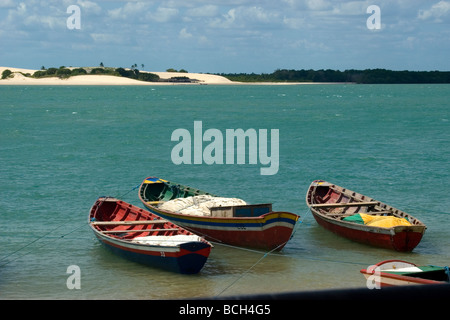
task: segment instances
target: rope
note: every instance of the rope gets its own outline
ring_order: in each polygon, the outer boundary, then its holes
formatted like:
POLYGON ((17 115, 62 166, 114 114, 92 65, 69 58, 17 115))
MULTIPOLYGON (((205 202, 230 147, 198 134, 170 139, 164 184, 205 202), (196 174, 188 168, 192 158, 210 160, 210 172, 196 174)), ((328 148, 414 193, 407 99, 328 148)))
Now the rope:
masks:
POLYGON ((120 199, 127 195, 129 193, 140 187, 141 184, 139 184, 137 185, 128 191, 121 195, 116 198, 119 198, 120 199))
MULTIPOLYGON (((249 268, 220 292, 215 296, 219 296, 222 294, 234 285, 234 284, 245 276, 257 265, 265 258, 269 255, 282 255, 278 253, 272 253, 275 251, 281 246, 286 245, 287 241, 276 248, 272 249, 271 251, 267 252, 260 258, 249 268)), ((301 257, 291 256, 287 256, 283 255, 284 256, 290 258, 307 260, 316 261, 329 262, 338 263, 342 263, 356 265, 366 266, 369 264, 359 262, 343 261, 326 259, 314 258, 301 257)), ((309 208, 302 220, 299 220, 292 234, 290 239, 292 239, 297 231, 304 222, 306 218, 310 212, 309 208)), ((234 248, 253 252, 260 253, 260 251, 250 249, 246 248, 233 246, 232 245, 220 244, 222 245, 234 248)))
MULTIPOLYGON (((58 226, 50 231, 28 243, 22 247, 1 258, 0 261, 1 262, 5 260, 9 257, 28 247, 34 243, 44 238, 51 239, 59 239, 63 238, 69 234, 70 234, 84 226, 87 223, 85 222, 79 226, 68 232, 58 237, 46 237, 50 234, 61 227, 62 226, 68 224, 66 223, 62 224, 58 226)), ((7 261, 1 264, 0 263, 0 267, 2 267, 26 255, 30 253, 32 251, 30 251, 20 255, 13 259, 7 261)), ((41 248, 43 247, 47 244, 43 244, 43 245, 38 248, 41 248)))
MULTIPOLYGON (((303 222, 308 214, 309 210, 308 211, 304 216, 302 220, 299 220, 289 240, 283 243, 279 245, 273 249, 267 252, 259 259, 249 268, 231 283, 226 287, 219 293, 215 296, 219 296, 222 294, 231 287, 239 280, 241 279, 247 274, 266 257, 271 254, 279 248, 285 245, 288 241, 293 238, 296 232, 299 227, 303 222)), ((248 248, 237 247, 235 246, 222 244, 222 245, 231 247, 243 250, 255 252, 259 253, 260 251, 248 249, 248 248)))
MULTIPOLYGON (((217 296, 222 294, 231 287, 239 280, 245 276, 257 265, 265 258, 269 255, 274 255, 273 251, 275 251, 280 247, 284 245, 291 239, 292 239, 297 231, 301 226, 310 212, 309 208, 301 220, 299 219, 289 240, 275 248, 265 253, 249 268, 243 273, 234 281, 222 290, 217 296)), ((66 223, 59 225, 55 228, 41 236, 28 243, 22 247, 8 254, 0 259, 0 263, 11 256, 21 251, 44 238, 49 239, 60 239, 76 231, 87 224, 84 221, 83 223, 70 231, 58 237, 52 236, 53 237, 48 237, 49 234, 51 234, 62 226, 64 226, 66 223)), ((223 242, 218 239, 211 240, 220 245, 256 253, 261 253, 261 251, 256 250, 247 248, 239 247, 222 243, 223 242)), ((342 263, 356 264, 356 263, 345 261, 336 261, 323 259, 311 258, 307 258, 303 257, 300 259, 323 261, 342 263)), ((13 259, 9 260, 2 264, 0 266, 4 266, 26 255, 32 251, 30 251, 19 256, 13 259)), ((118 197, 121 198, 136 189, 141 185, 139 184, 134 187, 120 196, 118 197)), ((205 236, 205 235, 198 232, 187 227, 183 227, 186 229, 196 234, 200 235, 205 236)), ((38 248, 41 248, 47 244, 45 244, 38 248)), ((367 264, 358 263, 362 265, 366 265, 367 264)), ((280 255, 276 253, 275 255, 280 255)))
POLYGON ((310 212, 309 208, 305 214, 304 213, 303 219, 299 220, 297 223, 291 236, 291 240, 293 238, 296 232, 300 226, 301 224, 302 226, 303 222, 310 212))
POLYGON ((280 247, 286 244, 288 242, 284 242, 286 243, 281 244, 275 248, 268 252, 267 252, 257 261, 249 268, 231 283, 226 287, 219 293, 215 297, 219 296, 231 287, 239 280, 243 278, 246 274, 250 272, 251 268, 252 269, 258 264, 271 253, 276 250, 280 247))
MULTIPOLYGON (((49 239, 55 239, 55 237, 48 237, 48 235, 59 229, 61 227, 67 224, 67 222, 65 222, 50 231, 28 243, 14 251, 4 256, 0 259, 0 263, 2 262, 11 256, 21 251, 44 238, 49 239)), ((56 239, 60 239, 74 232, 79 229, 85 225, 87 224, 84 221, 81 225, 66 233, 58 237, 56 237, 56 239)), ((15 258, 5 262, 5 263, 0 264, 0 267, 4 266, 26 255, 31 252, 27 252, 15 258)), ((139 184, 134 187, 120 196, 118 197, 123 197, 136 189, 141 185, 139 184)), ((42 248, 45 244, 44 244, 38 248, 42 248)))

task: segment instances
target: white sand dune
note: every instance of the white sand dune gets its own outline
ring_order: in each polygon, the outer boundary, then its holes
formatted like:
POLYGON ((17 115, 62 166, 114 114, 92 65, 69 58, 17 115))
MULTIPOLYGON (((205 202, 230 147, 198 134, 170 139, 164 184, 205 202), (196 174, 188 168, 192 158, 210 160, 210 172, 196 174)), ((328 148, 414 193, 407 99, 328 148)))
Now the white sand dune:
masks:
MULTIPOLYGON (((184 83, 162 82, 148 82, 136 80, 124 77, 104 75, 84 75, 72 76, 67 79, 61 79, 57 77, 41 78, 38 79, 25 76, 23 74, 32 74, 39 70, 26 69, 7 67, 0 67, 0 76, 6 68, 13 72, 13 76, 6 79, 0 79, 0 85, 163 85, 186 84, 184 83)), ((215 75, 196 73, 157 72, 150 72, 158 75, 162 79, 169 79, 173 77, 187 77, 191 79, 199 80, 197 84, 236 84, 225 77, 215 75)))
MULTIPOLYGON (((159 76, 161 80, 166 80, 175 77, 187 77, 192 80, 199 80, 192 83, 174 82, 151 82, 141 81, 119 76, 99 75, 84 75, 72 76, 67 79, 61 79, 57 77, 41 78, 34 78, 23 75, 26 74, 32 74, 38 70, 9 67, 0 67, 0 85, 122 85, 140 85, 144 86, 169 85, 197 85, 201 84, 226 85, 297 85, 332 84, 334 83, 304 82, 240 82, 232 81, 222 76, 209 74, 197 73, 160 72, 150 72, 159 76), (1 79, 2 72, 7 69, 13 72, 12 76, 6 79, 1 79)), ((148 72, 150 71, 140 71, 143 72, 148 72)))

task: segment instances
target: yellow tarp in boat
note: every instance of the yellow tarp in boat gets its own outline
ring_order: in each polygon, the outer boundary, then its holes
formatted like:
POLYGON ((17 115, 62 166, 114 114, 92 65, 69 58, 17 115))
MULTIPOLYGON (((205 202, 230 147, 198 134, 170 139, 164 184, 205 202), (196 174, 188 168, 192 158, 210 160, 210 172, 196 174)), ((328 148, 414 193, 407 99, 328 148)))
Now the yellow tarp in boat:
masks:
POLYGON ((392 216, 378 216, 361 213, 357 214, 344 218, 343 220, 351 222, 359 223, 364 224, 370 226, 389 228, 396 226, 402 226, 400 225, 409 226, 412 224, 408 220, 404 218, 400 218, 392 216))

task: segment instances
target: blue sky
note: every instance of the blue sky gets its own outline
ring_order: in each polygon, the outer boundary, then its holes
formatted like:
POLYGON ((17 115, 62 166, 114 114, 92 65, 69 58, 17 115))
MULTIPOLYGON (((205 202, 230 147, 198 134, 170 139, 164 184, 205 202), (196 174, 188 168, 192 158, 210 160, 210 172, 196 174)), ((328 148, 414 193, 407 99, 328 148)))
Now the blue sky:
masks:
POLYGON ((185 69, 191 72, 218 73, 270 73, 277 69, 333 69, 338 70, 376 68, 383 68, 395 70, 433 70, 450 71, 450 1, 432 0, 380 0, 358 1, 316 0, 216 0, 123 1, 119 0, 0 0, 0 66, 31 68, 69 66, 98 66, 102 61, 105 66, 126 67, 136 64, 142 69, 150 71, 164 71, 169 68, 185 69), (375 12, 367 13, 367 8, 372 5, 380 7, 381 29, 369 29, 366 22, 375 12), (75 4, 80 10, 80 29, 68 29, 67 22, 74 12, 67 13, 67 8, 75 4))

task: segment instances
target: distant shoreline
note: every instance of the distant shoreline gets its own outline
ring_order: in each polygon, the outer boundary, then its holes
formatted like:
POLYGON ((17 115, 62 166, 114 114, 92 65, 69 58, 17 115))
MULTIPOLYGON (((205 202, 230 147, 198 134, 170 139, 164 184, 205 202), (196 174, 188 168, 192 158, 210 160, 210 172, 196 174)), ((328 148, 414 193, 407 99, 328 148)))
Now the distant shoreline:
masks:
POLYGON ((349 70, 342 71, 334 70, 278 70, 269 74, 248 74, 244 73, 236 74, 210 74, 169 71, 163 72, 141 71, 137 69, 94 67, 68 68, 64 67, 41 70, 26 69, 11 67, 0 67, 0 85, 118 85, 122 86, 131 85, 135 86, 186 85, 261 85, 271 86, 335 84, 450 84, 450 71, 395 71, 383 69, 349 70), (3 80, 5 70, 9 70, 3 80))
POLYGON ((210 74, 196 73, 160 72, 149 72, 159 76, 162 81, 156 82, 148 82, 119 76, 109 75, 78 75, 67 78, 52 77, 38 78, 34 78, 30 76, 26 76, 23 74, 33 74, 39 70, 10 67, 0 67, 0 77, 4 70, 9 70, 12 72, 11 76, 5 79, 0 79, 0 85, 64 85, 68 86, 77 85, 112 85, 124 86, 126 85, 139 86, 198 85, 303 85, 326 84, 338 84, 330 82, 325 83, 321 82, 242 82, 230 80, 223 76, 210 74), (170 79, 177 77, 187 77, 194 82, 184 82, 170 81, 170 79))
POLYGON ((146 85, 176 85, 181 84, 186 85, 195 83, 171 82, 167 82, 167 80, 173 77, 180 77, 180 75, 192 79, 198 80, 195 84, 232 84, 235 83, 221 76, 192 73, 162 72, 150 72, 157 75, 164 81, 160 82, 152 82, 144 81, 113 75, 81 75, 71 76, 67 78, 52 77, 34 78, 30 76, 26 76, 23 74, 33 74, 38 70, 7 67, 0 67, 0 76, 4 70, 9 70, 12 72, 11 76, 5 79, 0 79, 0 85, 136 85, 146 85))

